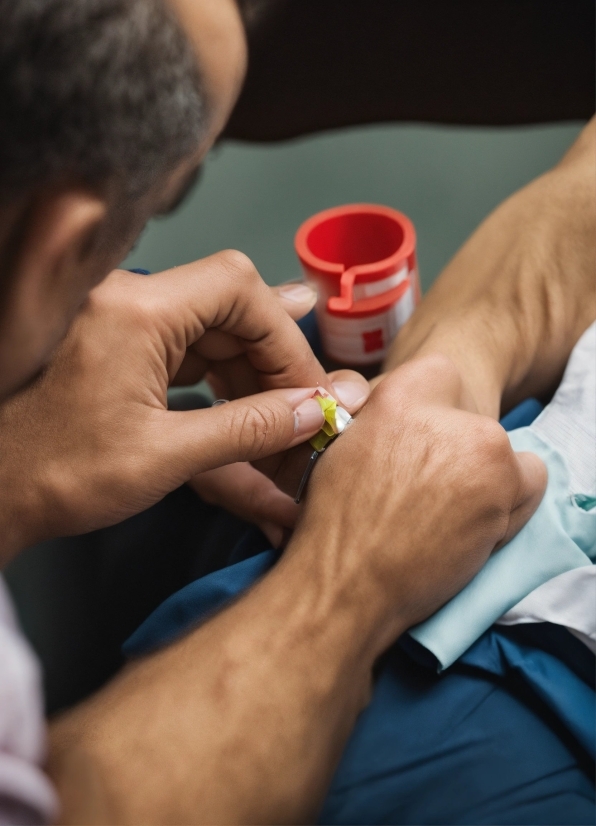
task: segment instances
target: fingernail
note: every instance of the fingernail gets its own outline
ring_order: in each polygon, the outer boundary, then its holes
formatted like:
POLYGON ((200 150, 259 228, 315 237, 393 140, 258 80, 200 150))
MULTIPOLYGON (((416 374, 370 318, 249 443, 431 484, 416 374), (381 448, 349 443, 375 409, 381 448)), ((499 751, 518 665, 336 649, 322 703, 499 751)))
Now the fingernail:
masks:
POLYGON ((321 407, 317 401, 311 398, 301 403, 296 409, 294 413, 295 427, 295 436, 298 437, 314 434, 324 425, 324 417, 321 407))
POLYGON ((344 406, 350 409, 358 408, 366 399, 367 395, 366 391, 361 383, 345 381, 339 381, 333 384, 333 390, 335 398, 344 406))
POLYGON ((317 298, 317 294, 315 290, 308 285, 303 283, 299 283, 295 284, 290 284, 282 286, 279 290, 279 293, 283 298, 296 303, 313 306, 316 302, 317 298))
POLYGON ((265 535, 271 544, 273 548, 277 550, 281 548, 284 536, 284 529, 280 526, 269 523, 264 523, 260 525, 261 530, 265 535))

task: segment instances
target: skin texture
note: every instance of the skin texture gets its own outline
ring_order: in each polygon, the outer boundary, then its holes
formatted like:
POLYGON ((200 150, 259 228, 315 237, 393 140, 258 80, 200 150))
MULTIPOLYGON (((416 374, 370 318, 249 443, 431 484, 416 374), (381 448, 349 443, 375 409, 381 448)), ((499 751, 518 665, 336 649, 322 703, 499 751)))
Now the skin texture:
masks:
POLYGON ((207 95, 212 107, 211 127, 209 131, 208 142, 212 143, 224 126, 240 92, 247 68, 247 48, 244 30, 235 0, 167 0, 176 13, 195 49, 198 62, 203 74, 207 95))

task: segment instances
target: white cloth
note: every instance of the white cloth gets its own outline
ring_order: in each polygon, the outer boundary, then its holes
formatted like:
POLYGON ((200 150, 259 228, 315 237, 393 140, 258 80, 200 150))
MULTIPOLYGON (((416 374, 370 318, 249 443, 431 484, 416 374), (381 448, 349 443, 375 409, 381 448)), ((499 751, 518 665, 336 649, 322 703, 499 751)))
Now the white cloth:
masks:
MULTIPOLYGON (((570 483, 569 495, 574 501, 577 496, 596 497, 596 322, 583 335, 572 352, 562 381, 553 399, 531 426, 539 435, 552 444, 563 456, 568 467, 570 483)), ((509 625, 542 622, 549 622, 564 626, 596 654, 596 567, 592 566, 568 571, 541 585, 500 618, 498 624, 509 625)))
POLYGON ((582 494, 596 497, 596 322, 590 326, 577 343, 570 357, 561 383, 552 401, 537 418, 532 425, 537 434, 551 443, 565 458, 569 473, 572 494, 582 494))
POLYGON ((499 620, 499 624, 506 625, 546 622, 564 626, 596 654, 596 566, 581 568, 568 571, 550 580, 532 592, 499 620))
POLYGON ((0 824, 13 826, 49 822, 57 816, 58 808, 57 797, 51 783, 41 768, 45 756, 46 738, 40 670, 39 665, 27 641, 19 630, 10 597, 3 579, 0 574, 0 824))

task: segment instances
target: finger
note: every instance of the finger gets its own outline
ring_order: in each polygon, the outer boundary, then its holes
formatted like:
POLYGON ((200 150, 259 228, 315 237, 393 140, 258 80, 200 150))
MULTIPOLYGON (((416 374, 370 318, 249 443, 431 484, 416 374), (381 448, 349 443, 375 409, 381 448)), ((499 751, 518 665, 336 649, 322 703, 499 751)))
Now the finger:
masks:
MULTIPOLYGON (((172 386, 187 386, 199 382, 204 376, 209 362, 224 362, 244 354, 242 343, 234 336, 216 329, 210 329, 194 344, 188 348, 178 371, 172 382, 172 386)), ((270 288, 272 293, 293 320, 298 320, 308 313, 316 302, 317 295, 314 289, 303 283, 292 283, 270 288)), ((258 392, 260 388, 255 378, 249 390, 245 388, 240 392, 228 394, 225 398, 236 398, 258 392)))
POLYGON ((508 543, 525 525, 533 515, 539 506, 547 486, 548 474, 544 462, 536 455, 530 452, 515 453, 515 460, 518 468, 520 481, 518 495, 511 513, 507 530, 505 535, 498 545, 497 549, 508 543))
POLYGON ((171 386, 188 386, 196 384, 204 378, 208 367, 208 361, 191 348, 188 349, 178 370, 171 382, 171 386))
MULTIPOLYGON (((298 490, 299 485, 312 451, 312 447, 308 444, 301 444, 281 454, 267 458, 257 463, 257 467, 264 473, 271 478, 280 489, 294 498, 298 490)), ((371 391, 368 381, 360 374, 351 370, 339 370, 329 374, 332 384, 331 392, 336 399, 351 415, 355 415, 367 401, 371 391)))
POLYGON ((267 538, 271 544, 272 548, 279 550, 284 542, 284 535, 290 531, 275 523, 265 520, 256 523, 258 527, 267 538))
MULTIPOLYGON (((256 372, 243 356, 225 362, 213 368, 208 375, 208 381, 219 388, 218 393, 228 399, 234 399, 256 394, 259 389, 256 372)), ((370 394, 369 384, 363 376, 355 371, 349 370, 340 370, 329 374, 328 378, 331 383, 330 392, 339 403, 353 415, 362 407, 370 394)))
MULTIPOLYGON (((177 372, 171 381, 169 386, 186 386, 195 384, 204 379, 218 382, 221 386, 229 389, 216 391, 216 395, 229 399, 258 393, 261 389, 257 372, 252 366, 240 347, 236 347, 233 354, 231 347, 225 350, 231 354, 221 361, 209 359, 199 353, 199 342, 188 349, 177 372)), ((207 331, 207 336, 218 331, 207 331)))
POLYGON ((257 464, 258 468, 273 480, 276 486, 294 499, 298 491, 301 480, 314 449, 308 442, 297 446, 290 450, 271 459, 267 459, 257 464))
MULTIPOLYGON (((271 543, 272 547, 277 550, 284 550, 292 537, 294 528, 283 527, 271 522, 263 521, 256 524, 267 537, 271 543)), ((298 512, 298 506, 296 506, 290 498, 290 500, 298 512)))
POLYGON ((225 388, 224 398, 231 400, 257 394, 260 390, 257 372, 248 361, 245 355, 213 365, 208 374, 208 380, 213 387, 225 388))
POLYGON ((310 285, 300 282, 292 282, 271 288, 283 308, 293 320, 297 321, 307 315, 313 308, 317 300, 317 293, 310 285))
POLYGON ((368 399, 370 395, 371 389, 368 381, 358 372, 351 370, 339 370, 327 374, 332 384, 330 391, 333 396, 339 403, 343 407, 352 415, 359 411, 368 399))
POLYGON ((414 397, 422 403, 443 407, 454 407, 472 412, 477 412, 476 408, 459 370, 451 358, 441 353, 435 353, 423 356, 417 356, 397 369, 389 372, 375 382, 374 387, 375 394, 381 392, 386 396, 390 394, 395 395, 396 405, 414 397))
POLYGON ((200 472, 235 462, 256 460, 283 451, 312 437, 321 427, 324 420, 320 406, 312 397, 316 388, 289 389, 266 392, 208 409, 185 411, 155 411, 153 426, 148 429, 147 438, 162 464, 184 482, 200 472))
MULTIPOLYGON (((205 333, 191 348, 205 359, 211 361, 227 360, 244 353, 244 348, 236 336, 217 329, 208 329, 205 333)), ((280 304, 289 316, 295 321, 300 319, 310 311, 316 302, 317 295, 313 289, 305 284, 293 283, 269 288, 272 295, 280 304)))
POLYGON ((184 350, 178 354, 180 362, 171 366, 175 374, 187 348, 199 340, 206 331, 213 328, 236 337, 241 344, 249 360, 259 373, 262 388, 314 386, 327 386, 327 377, 301 331, 282 306, 277 297, 263 281, 248 258, 236 251, 226 251, 193 264, 185 265, 152 277, 152 284, 163 330, 164 341, 172 340, 184 350))
MULTIPOLYGON (((283 453, 268 457, 256 463, 257 468, 274 481, 276 485, 291 496, 295 496, 301 478, 312 450, 311 445, 303 444, 283 453)), ((355 371, 349 370, 339 370, 329 374, 329 378, 332 382, 331 392, 336 399, 351 415, 355 415, 367 400, 370 394, 369 384, 363 376, 355 371)))
MULTIPOLYGON (((231 400, 235 398, 231 391, 231 388, 226 380, 214 373, 209 372, 205 375, 205 379, 214 394, 215 399, 220 399, 231 400)), ((248 395, 252 395, 255 393, 247 394, 248 395)))
POLYGON ((275 548, 281 541, 284 528, 290 529, 294 527, 299 510, 290 497, 281 492, 274 483, 247 463, 236 463, 199 474, 188 482, 204 501, 221 506, 243 519, 267 527, 264 531, 272 542, 276 536, 275 548))

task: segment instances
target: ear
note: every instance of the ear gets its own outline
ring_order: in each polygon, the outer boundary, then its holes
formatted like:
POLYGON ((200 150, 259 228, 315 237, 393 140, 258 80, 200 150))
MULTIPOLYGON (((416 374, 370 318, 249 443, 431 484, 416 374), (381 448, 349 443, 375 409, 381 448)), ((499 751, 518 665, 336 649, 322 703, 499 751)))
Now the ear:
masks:
POLYGON ((88 291, 88 284, 77 274, 81 267, 87 271, 89 267, 88 257, 107 214, 107 204, 102 198, 90 192, 82 190, 65 190, 41 194, 31 205, 22 236, 21 249, 15 260, 14 285, 22 285, 31 302, 41 299, 45 305, 48 298, 52 302, 58 294, 88 291))
POLYGON ((62 189, 46 191, 35 196, 22 211, 13 225, 10 237, 4 239, 0 252, 7 285, 0 329, 0 397, 7 381, 10 387, 17 386, 39 370, 47 361, 53 349, 65 334, 72 319, 94 285, 105 273, 101 271, 101 263, 91 254, 107 213, 107 204, 102 198, 86 190, 62 189))

